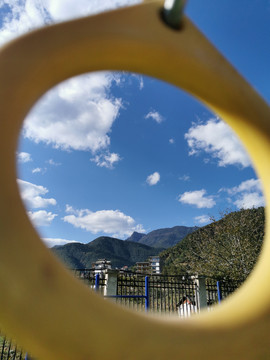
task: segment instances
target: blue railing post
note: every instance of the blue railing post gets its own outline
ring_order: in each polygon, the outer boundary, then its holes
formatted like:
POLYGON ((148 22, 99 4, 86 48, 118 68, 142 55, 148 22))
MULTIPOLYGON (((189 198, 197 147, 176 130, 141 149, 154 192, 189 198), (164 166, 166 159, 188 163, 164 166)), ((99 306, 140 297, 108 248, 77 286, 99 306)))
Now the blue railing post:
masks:
POLYGON ((220 281, 217 281, 217 289, 218 299, 218 303, 221 303, 222 297, 222 293, 220 283, 220 281))
POLYGON ((95 291, 97 292, 99 290, 99 286, 100 274, 96 274, 95 277, 95 291))
POLYGON ((145 278, 145 311, 148 312, 149 310, 149 278, 147 275, 145 278))

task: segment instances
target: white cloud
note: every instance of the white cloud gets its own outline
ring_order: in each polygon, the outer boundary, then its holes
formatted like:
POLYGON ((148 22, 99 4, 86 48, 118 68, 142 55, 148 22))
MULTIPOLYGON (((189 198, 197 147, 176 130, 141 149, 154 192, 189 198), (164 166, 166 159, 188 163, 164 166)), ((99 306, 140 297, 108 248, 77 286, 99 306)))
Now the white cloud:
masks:
POLYGON ((75 1, 71 0, 10 0, 6 0, 0 4, 7 4, 6 12, 1 14, 3 18, 2 23, 2 27, 0 31, 0 43, 3 43, 15 37, 28 31, 45 25, 49 23, 57 22, 73 18, 86 16, 92 14, 122 6, 131 5, 142 1, 136 0, 90 0, 79 0, 75 1))
POLYGON ((28 208, 43 208, 52 205, 56 205, 56 200, 53 198, 44 198, 44 195, 48 193, 48 189, 47 188, 40 185, 38 185, 19 179, 17 179, 22 199, 28 208))
POLYGON ((142 76, 134 73, 132 73, 131 76, 137 80, 139 84, 139 88, 141 91, 144 87, 144 81, 142 76))
MULTIPOLYGON (((121 71, 120 73, 119 71, 119 77, 117 82, 116 80, 116 84, 121 87, 128 86, 138 86, 139 90, 142 90, 144 87, 144 79, 142 75, 135 73, 129 73, 125 71, 121 71)), ((114 74, 116 74, 115 71, 114 74)))
POLYGON ((63 221, 71 224, 75 227, 80 228, 95 234, 100 232, 101 233, 112 234, 122 238, 126 236, 130 236, 134 231, 145 232, 141 224, 136 225, 135 220, 131 217, 118 210, 102 210, 94 212, 87 209, 77 210, 73 209, 71 206, 67 205, 66 208, 66 212, 70 214, 63 217, 63 221))
POLYGON ((108 152, 100 155, 96 155, 94 158, 90 159, 90 160, 94 162, 100 167, 105 167, 109 169, 113 169, 115 164, 121 160, 119 154, 115 153, 110 153, 108 152))
POLYGON ((33 174, 42 172, 42 169, 40 168, 34 168, 32 171, 33 174))
POLYGON ((66 213, 74 214, 78 214, 78 210, 74 209, 73 207, 68 204, 66 204, 66 210, 65 208, 66 213))
POLYGON ((147 183, 151 186, 156 185, 160 180, 160 174, 158 172, 154 172, 154 173, 148 176, 146 180, 147 183))
POLYGON ((201 215, 194 218, 195 223, 201 224, 205 224, 210 222, 210 218, 209 215, 201 215))
POLYGON ((172 144, 176 143, 175 142, 175 141, 172 137, 170 140, 169 138, 169 143, 172 144))
POLYGON ((10 0, 5 2, 5 4, 8 5, 5 12, 1 14, 3 18, 2 22, 2 26, 0 30, 0 45, 10 40, 15 37, 35 28, 45 25, 50 20, 45 8, 39 0, 10 0))
POLYGON ((229 126, 222 121, 215 119, 211 119, 205 124, 194 124, 185 135, 185 137, 191 150, 190 149, 189 155, 193 155, 203 151, 210 155, 214 158, 218 159, 218 166, 235 165, 239 165, 243 167, 247 167, 251 165, 250 159, 235 133, 233 133, 229 126))
POLYGON ((140 76, 139 82, 139 86, 140 90, 142 90, 144 86, 144 82, 142 76, 140 76))
POLYGON ((28 214, 30 218, 34 225, 38 227, 41 226, 49 226, 54 219, 57 215, 58 214, 53 214, 52 212, 48 212, 45 210, 38 210, 40 211, 33 212, 29 211, 28 214))
POLYGON ((157 122, 158 123, 160 123, 165 120, 163 116, 161 114, 154 110, 152 110, 148 112, 146 116, 145 114, 145 119, 149 119, 150 118, 157 122))
POLYGON ((110 142, 109 134, 112 126, 119 113, 121 106, 121 99, 109 98, 109 88, 114 80, 114 75, 107 72, 79 76, 68 80, 54 88, 49 92, 43 96, 41 100, 36 104, 26 119, 23 130, 23 136, 37 142, 43 142, 64 150, 81 150, 94 152, 105 149, 109 146, 110 142))
POLYGON ((190 180, 190 176, 186 174, 182 175, 184 176, 179 177, 179 180, 184 181, 189 181, 190 180))
POLYGON ((51 15, 55 20, 64 20, 76 17, 81 17, 85 16, 89 14, 97 13, 103 11, 113 9, 117 7, 125 6, 135 4, 141 2, 140 0, 102 0, 104 1, 96 0, 90 0, 92 1, 84 0, 76 0, 78 1, 70 0, 44 0, 46 7, 51 15))
POLYGON ((32 169, 32 173, 35 174, 39 173, 40 174, 44 175, 47 171, 47 168, 46 167, 42 168, 37 167, 37 168, 32 169))
POLYGON ((178 201, 184 204, 194 205, 198 208, 212 208, 216 203, 214 200, 213 196, 205 196, 206 194, 206 190, 202 189, 203 190, 192 191, 186 192, 181 195, 179 195, 178 201))
POLYGON ((254 193, 244 193, 233 203, 240 209, 244 209, 255 208, 260 207, 265 205, 264 196, 256 192, 252 192, 254 193))
POLYGON ((58 245, 64 245, 70 243, 77 243, 77 241, 73 240, 69 240, 58 238, 44 238, 41 240, 43 240, 45 244, 49 247, 52 247, 58 245))
MULTIPOLYGON (((110 87, 113 82, 120 86, 121 80, 121 75, 106 72, 74 78, 55 88, 43 97, 27 117, 23 131, 24 136, 36 142, 43 142, 58 148, 68 150, 85 150, 93 152, 107 150, 110 143, 110 134, 112 125, 118 115, 122 104, 120 99, 113 98, 109 92, 110 87)), ((141 2, 140 0, 106 0, 102 1, 96 0, 80 0, 76 1, 70 0, 6 0, 1 2, 7 6, 2 14, 2 26, 0 30, 0 43, 3 43, 30 30, 47 24, 95 13, 114 8, 131 5, 141 2)), ((138 80, 140 89, 144 87, 142 75, 132 74, 138 80)))
POLYGON ((260 179, 250 179, 245 181, 244 181, 239 185, 229 189, 220 189, 220 191, 226 191, 230 196, 229 200, 240 209, 256 208, 261 206, 265 206, 265 202, 264 197, 262 193, 262 187, 260 179))
POLYGON ((18 162, 23 163, 31 162, 32 161, 31 154, 30 154, 26 152, 19 152, 21 153, 17 153, 17 158, 18 162))
POLYGON ((230 189, 226 189, 229 194, 236 194, 242 192, 249 192, 253 191, 260 192, 262 191, 262 185, 260 179, 251 179, 244 181, 239 185, 230 189))
POLYGON ((53 166, 59 166, 63 164, 56 162, 52 159, 50 159, 46 162, 50 165, 53 166))

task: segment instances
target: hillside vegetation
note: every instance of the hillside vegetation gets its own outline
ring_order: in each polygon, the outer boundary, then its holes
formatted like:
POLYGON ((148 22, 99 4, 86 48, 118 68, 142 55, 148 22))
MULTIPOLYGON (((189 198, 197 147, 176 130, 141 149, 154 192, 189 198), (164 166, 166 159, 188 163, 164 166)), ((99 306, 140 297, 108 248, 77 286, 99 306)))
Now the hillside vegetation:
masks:
POLYGON ((61 246, 55 246, 52 250, 68 267, 73 269, 86 268, 91 268, 93 262, 97 261, 99 259, 106 259, 111 261, 113 267, 133 266, 137 262, 147 260, 149 256, 157 255, 164 249, 160 248, 153 248, 146 245, 129 241, 125 241, 109 237, 100 237, 87 244, 77 243, 71 243, 61 246))
POLYGON ((223 217, 217 221, 213 219, 212 223, 197 230, 188 236, 175 246, 164 251, 160 255, 163 272, 168 274, 187 273, 193 274, 197 273, 201 275, 210 276, 221 279, 244 281, 252 270, 258 258, 262 245, 264 234, 264 207, 256 209, 241 210, 241 211, 223 214, 223 217))

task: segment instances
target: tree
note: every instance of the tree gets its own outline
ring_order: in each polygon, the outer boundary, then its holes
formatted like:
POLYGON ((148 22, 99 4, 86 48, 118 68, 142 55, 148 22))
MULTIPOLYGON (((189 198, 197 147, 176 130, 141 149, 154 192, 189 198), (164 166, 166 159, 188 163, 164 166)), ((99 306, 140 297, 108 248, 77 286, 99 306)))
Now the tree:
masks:
POLYGON ((222 214, 222 218, 218 221, 213 218, 212 223, 200 229, 189 235, 181 242, 169 251, 161 254, 164 265, 165 272, 172 271, 175 273, 183 272, 214 277, 218 279, 244 281, 251 272, 259 256, 264 236, 264 208, 241 210, 241 211, 222 214))

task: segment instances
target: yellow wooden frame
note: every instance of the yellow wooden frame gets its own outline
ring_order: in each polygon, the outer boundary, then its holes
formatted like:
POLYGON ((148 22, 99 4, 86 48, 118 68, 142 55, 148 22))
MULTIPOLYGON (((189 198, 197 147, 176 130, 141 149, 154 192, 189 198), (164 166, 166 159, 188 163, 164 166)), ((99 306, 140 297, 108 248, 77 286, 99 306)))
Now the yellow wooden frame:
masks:
POLYGON ((0 188, 0 294, 1 325, 4 330, 13 336, 40 360, 133 359, 179 359, 270 359, 269 335, 270 331, 270 264, 269 211, 266 211, 266 232, 262 255, 252 275, 240 290, 221 306, 211 313, 204 313, 185 321, 158 318, 136 314, 100 299, 72 277, 45 247, 30 222, 21 200, 16 182, 16 152, 18 139, 23 120, 35 102, 50 88, 69 77, 91 71, 106 70, 123 70, 145 74, 171 83, 185 90, 199 99, 229 124, 236 132, 246 146, 262 181, 267 204, 270 194, 270 109, 262 99, 195 27, 188 18, 184 18, 182 31, 175 31, 164 25, 159 15, 163 2, 158 0, 135 6, 51 26, 32 32, 4 46, 0 52, 0 149, 1 165, 0 188))

